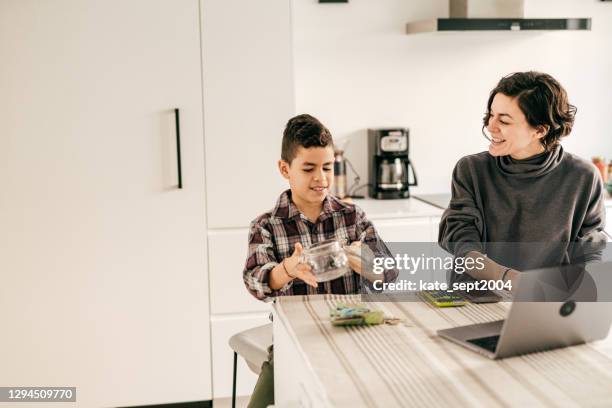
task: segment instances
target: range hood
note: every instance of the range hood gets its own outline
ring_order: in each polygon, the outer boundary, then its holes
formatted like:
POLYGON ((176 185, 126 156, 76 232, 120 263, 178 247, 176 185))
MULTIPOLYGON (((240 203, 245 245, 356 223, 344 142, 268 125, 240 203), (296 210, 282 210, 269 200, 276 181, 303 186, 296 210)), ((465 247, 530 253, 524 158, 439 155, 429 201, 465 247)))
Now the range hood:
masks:
POLYGON ((449 7, 449 18, 436 18, 408 23, 406 27, 407 34, 430 32, 457 31, 483 31, 487 30, 506 31, 537 30, 591 30, 591 18, 524 18, 524 0, 450 0, 449 7))

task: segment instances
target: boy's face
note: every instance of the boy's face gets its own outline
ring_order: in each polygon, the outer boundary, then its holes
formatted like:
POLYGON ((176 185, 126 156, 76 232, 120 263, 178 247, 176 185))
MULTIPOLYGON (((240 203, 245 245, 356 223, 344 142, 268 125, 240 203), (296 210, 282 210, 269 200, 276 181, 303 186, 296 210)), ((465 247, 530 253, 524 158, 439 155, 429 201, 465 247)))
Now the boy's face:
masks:
POLYGON ((279 160, 279 169, 282 176, 288 180, 291 188, 293 201, 297 204, 310 204, 321 203, 331 188, 333 181, 333 175, 334 151, 332 146, 306 148, 299 146, 295 157, 290 164, 283 160, 279 160))

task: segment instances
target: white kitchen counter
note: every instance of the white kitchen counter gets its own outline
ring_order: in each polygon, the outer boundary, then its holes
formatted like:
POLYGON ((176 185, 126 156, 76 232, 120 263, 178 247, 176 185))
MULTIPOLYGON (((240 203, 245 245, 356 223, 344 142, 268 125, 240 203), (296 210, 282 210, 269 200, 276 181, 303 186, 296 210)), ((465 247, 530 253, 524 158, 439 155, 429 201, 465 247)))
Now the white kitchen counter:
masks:
POLYGON ((443 210, 413 198, 405 199, 399 199, 381 200, 366 198, 368 199, 356 199, 352 201, 365 211, 367 218, 372 220, 383 219, 401 218, 426 217, 441 217, 443 210))
MULTIPOLYGON (((365 198, 367 199, 354 199, 353 203, 357 205, 364 210, 368 218, 373 220, 380 219, 404 218, 423 217, 441 217, 443 210, 414 198, 404 199, 376 200, 378 199, 365 198)), ((606 208, 612 209, 612 197, 606 194, 605 203, 606 208)))

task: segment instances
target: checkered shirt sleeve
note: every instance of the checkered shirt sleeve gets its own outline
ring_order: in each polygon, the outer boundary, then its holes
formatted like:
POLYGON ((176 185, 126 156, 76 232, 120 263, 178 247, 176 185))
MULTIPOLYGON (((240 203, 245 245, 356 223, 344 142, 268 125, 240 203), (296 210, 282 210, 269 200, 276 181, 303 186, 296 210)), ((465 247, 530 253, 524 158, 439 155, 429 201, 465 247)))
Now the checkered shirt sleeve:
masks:
POLYGON ((278 260, 275 254, 272 236, 269 230, 265 228, 265 218, 253 221, 250 225, 248 241, 248 252, 247 259, 243 273, 243 277, 244 283, 248 291, 255 297, 260 300, 268 302, 272 301, 274 297, 287 293, 292 285, 293 280, 278 290, 271 290, 269 283, 271 270, 283 260, 278 260))

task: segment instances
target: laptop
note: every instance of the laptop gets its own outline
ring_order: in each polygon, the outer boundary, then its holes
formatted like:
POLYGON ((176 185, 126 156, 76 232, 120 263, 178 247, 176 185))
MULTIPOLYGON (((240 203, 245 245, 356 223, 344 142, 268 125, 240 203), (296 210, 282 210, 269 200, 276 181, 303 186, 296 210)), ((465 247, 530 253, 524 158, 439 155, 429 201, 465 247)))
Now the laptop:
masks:
MULTIPOLYGON (((583 266, 570 265, 527 271, 520 275, 508 316, 503 320, 439 330, 437 335, 493 359, 499 359, 517 355, 580 344, 606 338, 612 323, 612 304, 609 293, 604 293, 601 283, 597 285, 591 273, 587 272, 583 266)), ((612 262, 597 263, 596 270, 608 276, 612 275, 612 262)))

